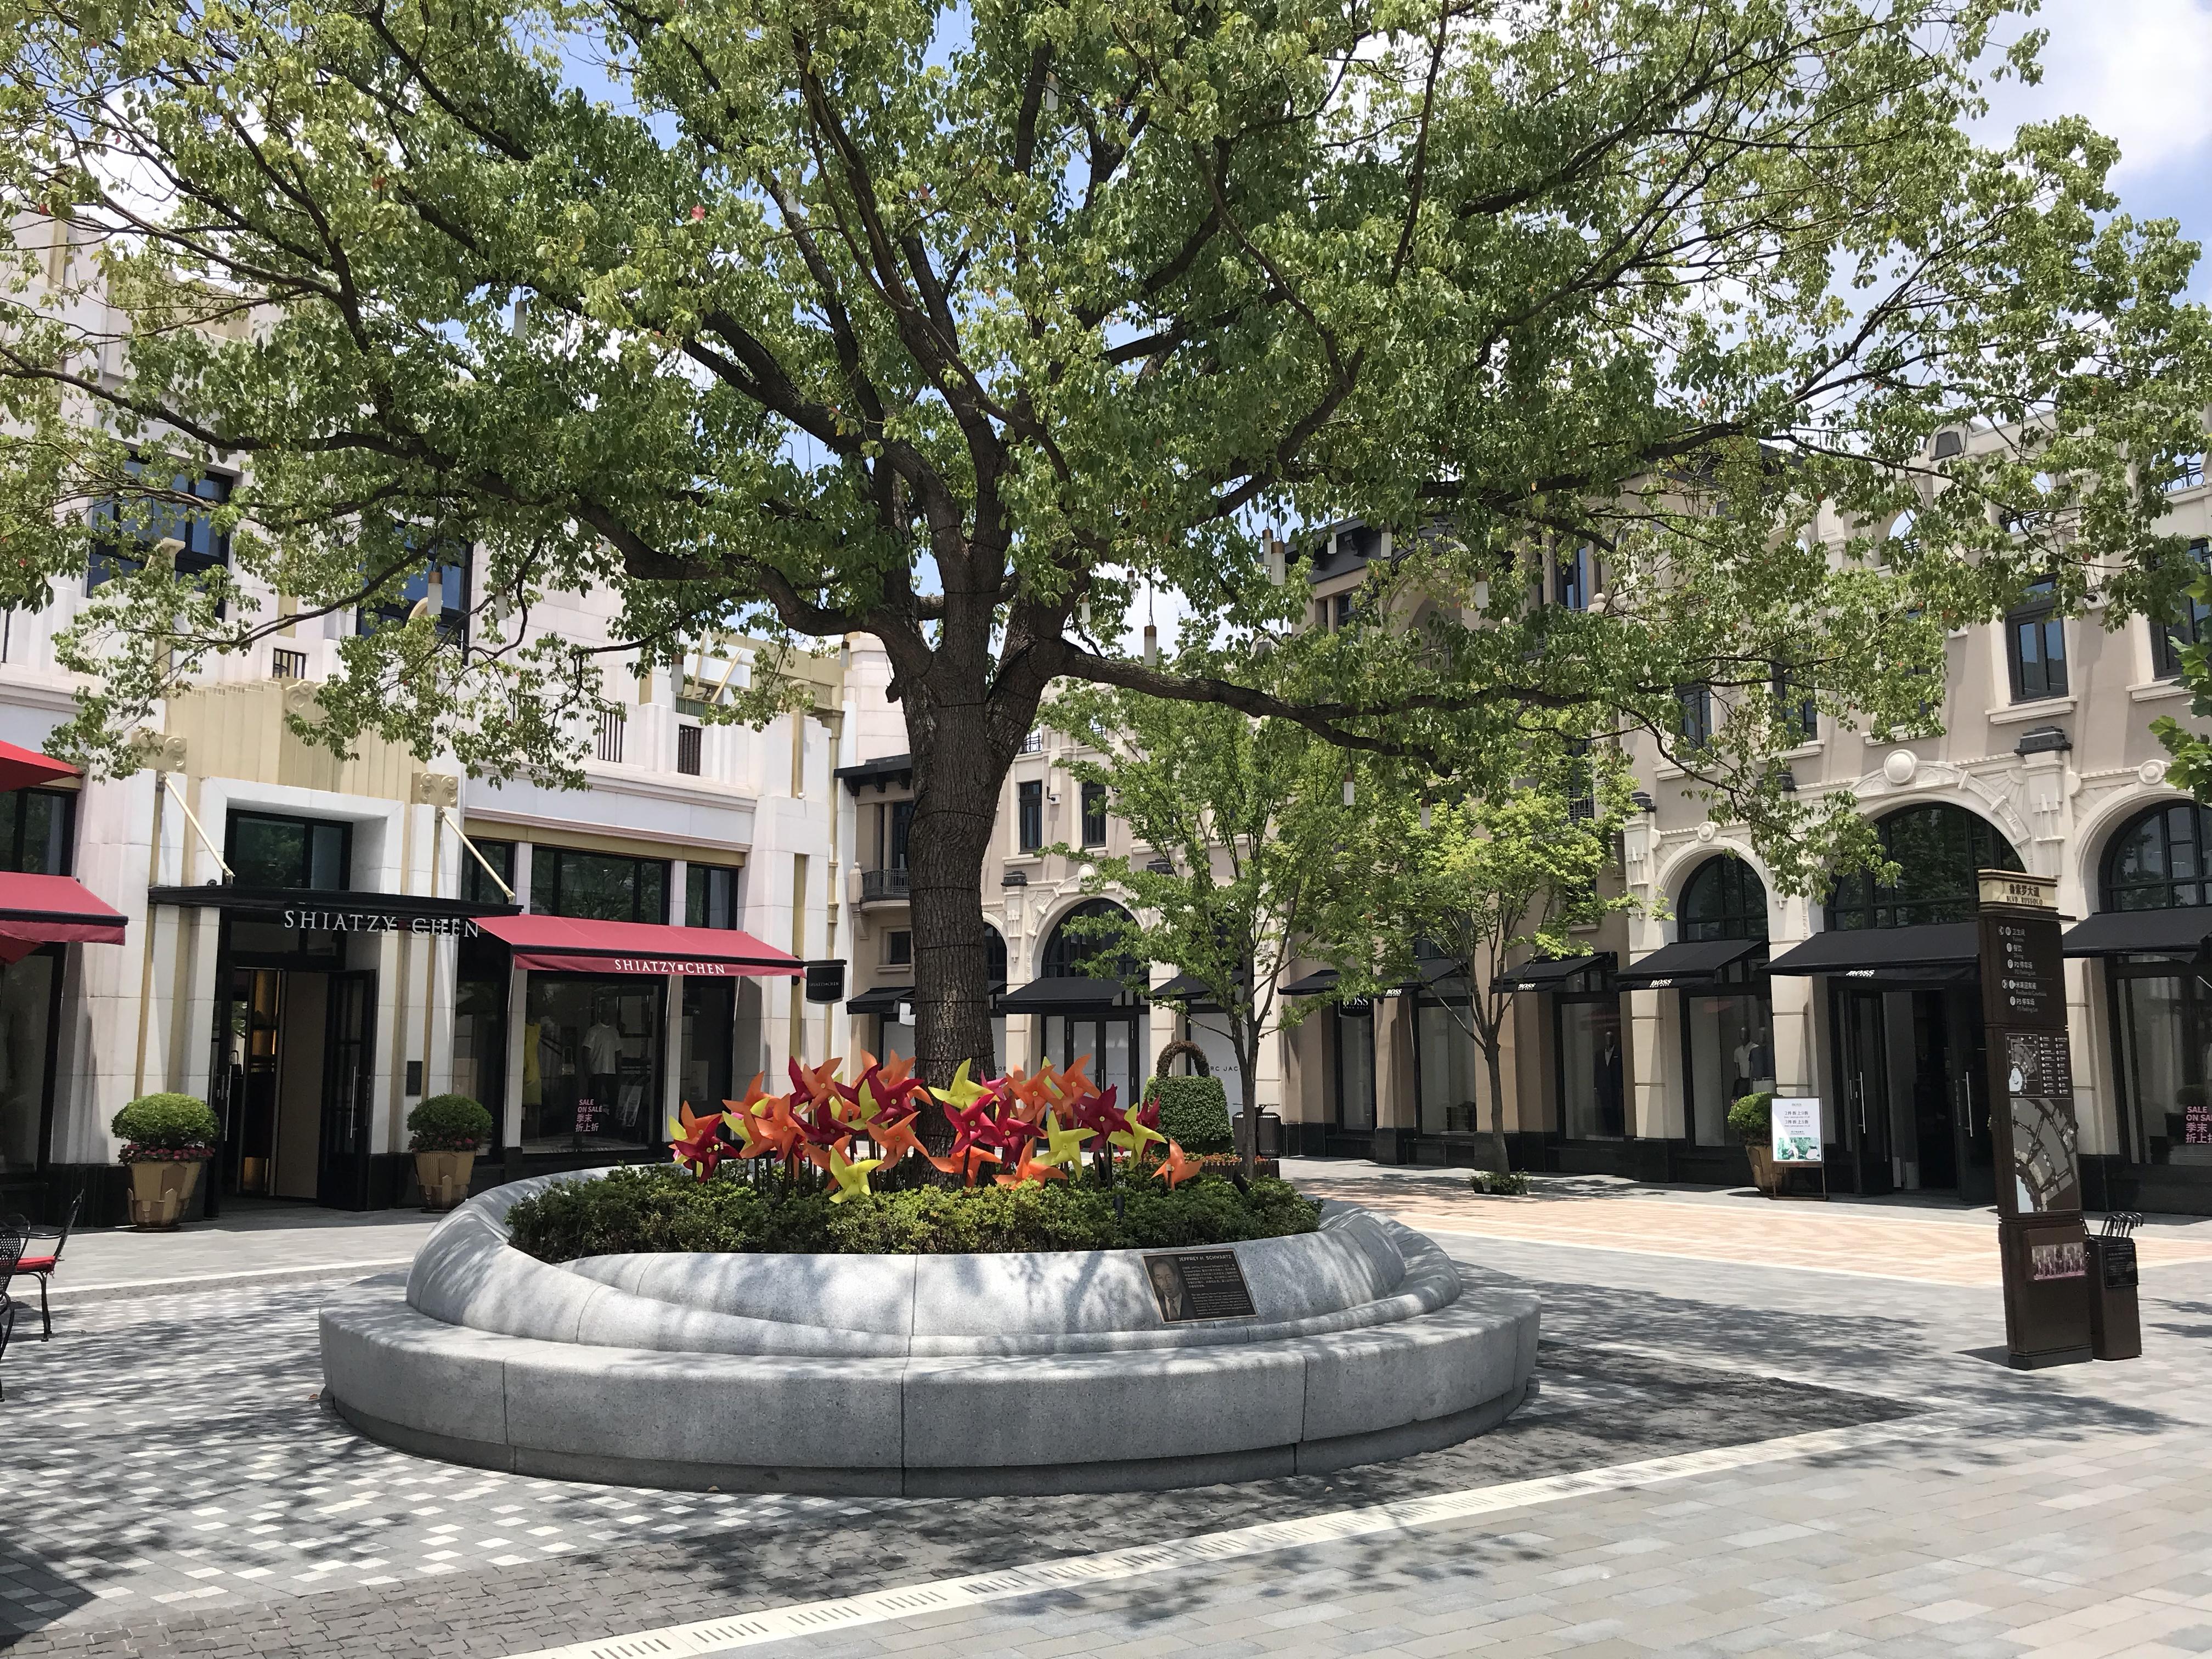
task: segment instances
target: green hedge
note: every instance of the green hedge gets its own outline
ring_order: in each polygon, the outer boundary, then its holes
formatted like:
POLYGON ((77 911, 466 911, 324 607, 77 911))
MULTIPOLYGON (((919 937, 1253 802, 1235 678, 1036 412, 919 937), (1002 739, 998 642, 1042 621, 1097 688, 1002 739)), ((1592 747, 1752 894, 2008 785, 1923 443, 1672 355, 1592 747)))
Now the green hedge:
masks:
POLYGON ((455 1092, 427 1097, 409 1113, 406 1126, 410 1133, 410 1150, 420 1152, 477 1151, 489 1140, 494 1123, 489 1112, 475 1099, 455 1092))
POLYGON ((1317 1227, 1320 1207, 1280 1181, 1258 1180, 1244 1195, 1230 1182, 1201 1175, 1171 1190, 1148 1181, 1123 1183, 1119 1216, 1112 1191, 1054 1182, 1008 1188, 932 1187, 835 1204, 823 1195, 757 1188, 739 1172, 702 1181, 684 1170, 658 1166, 615 1170, 603 1176, 559 1184, 515 1205, 507 1217, 514 1245, 538 1259, 555 1263, 588 1255, 640 1252, 740 1252, 835 1254, 989 1253, 1200 1246, 1308 1232, 1317 1227))
POLYGON ((1158 1076, 1147 1079, 1141 1098, 1147 1102, 1157 1099, 1161 1106, 1159 1130, 1193 1155, 1235 1149, 1224 1082, 1214 1077, 1158 1076))
POLYGON ((111 1123, 112 1133, 131 1146, 147 1149, 177 1150, 212 1146, 221 1136, 221 1126, 209 1106, 199 1098, 181 1093, 167 1092, 146 1095, 131 1101, 115 1115, 111 1123))
POLYGON ((1771 1141, 1771 1091, 1753 1092, 1741 1097, 1731 1105, 1727 1115, 1727 1126, 1747 1145, 1767 1146, 1771 1141))

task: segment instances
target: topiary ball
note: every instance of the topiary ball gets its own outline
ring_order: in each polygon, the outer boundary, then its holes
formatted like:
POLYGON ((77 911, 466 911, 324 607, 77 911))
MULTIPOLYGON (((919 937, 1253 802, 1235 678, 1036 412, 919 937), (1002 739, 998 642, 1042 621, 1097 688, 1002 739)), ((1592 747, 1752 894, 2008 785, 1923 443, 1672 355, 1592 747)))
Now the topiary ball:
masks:
POLYGON ((418 1152, 477 1152, 491 1138, 494 1121, 486 1108, 472 1098, 455 1092, 427 1097, 408 1115, 407 1126, 410 1134, 410 1149, 418 1152))
POLYGON ((204 1100, 182 1093, 161 1092, 137 1097, 119 1110, 111 1121, 111 1132, 125 1143, 121 1157, 123 1162, 145 1161, 149 1156, 203 1156, 221 1138, 221 1124, 204 1100))

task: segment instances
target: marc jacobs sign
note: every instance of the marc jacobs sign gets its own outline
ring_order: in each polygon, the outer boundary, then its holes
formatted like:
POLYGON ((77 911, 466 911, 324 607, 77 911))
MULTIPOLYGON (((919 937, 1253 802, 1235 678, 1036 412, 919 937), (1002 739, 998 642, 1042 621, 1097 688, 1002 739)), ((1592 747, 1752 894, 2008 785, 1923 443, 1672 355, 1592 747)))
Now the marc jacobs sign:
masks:
POLYGON ((477 937, 481 931, 476 921, 467 917, 405 915, 387 912, 288 908, 281 911, 281 926, 287 930, 371 933, 408 933, 429 936, 477 937))

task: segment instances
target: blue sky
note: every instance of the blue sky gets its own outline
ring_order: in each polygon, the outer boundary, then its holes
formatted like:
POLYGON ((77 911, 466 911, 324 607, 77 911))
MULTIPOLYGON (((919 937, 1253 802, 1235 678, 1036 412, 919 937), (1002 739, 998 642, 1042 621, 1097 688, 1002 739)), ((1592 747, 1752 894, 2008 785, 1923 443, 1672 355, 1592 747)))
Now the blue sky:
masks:
MULTIPOLYGON (((2063 112, 2080 113, 2120 143, 2124 161, 2113 183, 2126 210, 2137 218, 2171 217, 2179 221, 2184 234, 2212 249, 2212 0, 2048 0, 2035 17, 2008 25, 2013 35, 2026 26, 2045 28, 2051 37, 2042 53, 2043 82, 2031 88, 2008 82, 1992 89, 1992 126, 2007 131, 2021 121, 2063 112)), ((2212 301, 2212 267, 2200 262, 2193 290, 2198 298, 2212 301)))

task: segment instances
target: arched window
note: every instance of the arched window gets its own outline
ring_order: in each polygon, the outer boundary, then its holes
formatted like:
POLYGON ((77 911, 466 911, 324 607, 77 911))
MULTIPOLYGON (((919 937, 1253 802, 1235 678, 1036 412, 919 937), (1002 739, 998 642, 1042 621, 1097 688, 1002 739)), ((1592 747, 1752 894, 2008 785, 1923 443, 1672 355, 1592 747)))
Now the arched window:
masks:
POLYGON ((1762 880, 1748 864, 1731 855, 1710 859, 1695 872, 1684 890, 1679 908, 1679 938, 1685 942, 1729 939, 1765 939, 1768 938, 1768 900, 1762 880))
POLYGON ((1070 926, 1098 918, 1133 921, 1123 908, 1105 899, 1092 899, 1078 904, 1059 921, 1045 944, 1042 955, 1042 978, 1086 977, 1113 980, 1141 979, 1143 969, 1107 939, 1089 929, 1070 926))
POLYGON ((2204 858, 2212 846, 2212 811, 2194 802, 2175 801, 2150 809, 2124 827, 2112 841, 2104 863, 2102 906, 2106 910, 2146 910, 2212 903, 2212 875, 2208 875, 2204 858))
POLYGON ((1986 868, 2021 871, 2024 866, 2008 842, 1991 824, 1960 807, 1938 803, 1905 808, 1881 819, 1875 827, 1886 860, 1900 866, 1895 885, 1878 885, 1870 872, 1860 871, 1839 878, 1826 908, 1830 928, 1852 929, 1962 921, 1973 918, 1978 908, 1977 870, 1986 868))

